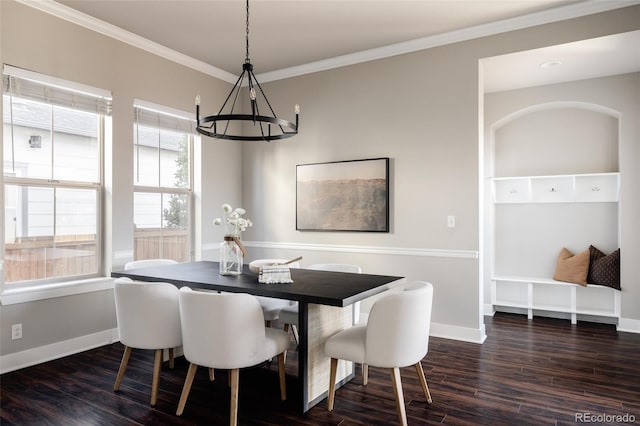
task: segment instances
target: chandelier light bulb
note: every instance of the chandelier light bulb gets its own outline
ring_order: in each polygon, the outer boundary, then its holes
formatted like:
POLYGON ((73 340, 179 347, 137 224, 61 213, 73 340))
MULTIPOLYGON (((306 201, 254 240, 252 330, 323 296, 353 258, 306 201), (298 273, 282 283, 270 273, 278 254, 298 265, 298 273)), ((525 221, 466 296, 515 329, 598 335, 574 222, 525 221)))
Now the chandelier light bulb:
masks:
POLYGON ((299 114, 300 112, 300 106, 301 105, 297 104, 294 106, 294 110, 295 114, 299 114))
POLYGON ((200 104, 200 95, 197 95, 195 99, 195 105, 199 106, 200 104))
POLYGON ((250 99, 253 101, 255 101, 257 97, 257 95, 255 89, 256 88, 251 88, 250 91, 250 99))

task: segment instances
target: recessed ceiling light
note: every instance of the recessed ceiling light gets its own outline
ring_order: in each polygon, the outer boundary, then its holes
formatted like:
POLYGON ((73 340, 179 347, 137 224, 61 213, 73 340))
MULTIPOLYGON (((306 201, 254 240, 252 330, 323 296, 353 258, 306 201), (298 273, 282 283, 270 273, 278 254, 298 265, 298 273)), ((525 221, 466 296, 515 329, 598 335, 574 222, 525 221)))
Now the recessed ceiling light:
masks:
POLYGON ((562 62, 558 60, 553 60, 555 61, 548 61, 540 64, 540 67, 544 69, 557 67, 563 64, 562 63, 562 62))

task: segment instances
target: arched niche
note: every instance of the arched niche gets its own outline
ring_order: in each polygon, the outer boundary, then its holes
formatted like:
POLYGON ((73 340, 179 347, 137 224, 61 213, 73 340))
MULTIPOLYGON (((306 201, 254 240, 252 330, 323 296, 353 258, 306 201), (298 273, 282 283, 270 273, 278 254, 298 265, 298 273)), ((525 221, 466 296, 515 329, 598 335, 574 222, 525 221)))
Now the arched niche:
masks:
POLYGON ((580 102, 551 102, 529 106, 514 112, 497 121, 491 126, 493 167, 493 176, 520 176, 615 172, 619 170, 618 159, 619 112, 596 104, 580 102))

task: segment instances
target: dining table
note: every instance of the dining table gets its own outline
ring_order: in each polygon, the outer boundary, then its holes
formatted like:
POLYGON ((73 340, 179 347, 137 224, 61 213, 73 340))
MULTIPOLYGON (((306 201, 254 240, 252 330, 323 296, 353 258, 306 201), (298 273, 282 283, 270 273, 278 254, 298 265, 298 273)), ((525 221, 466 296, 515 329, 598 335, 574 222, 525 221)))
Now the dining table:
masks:
MULTIPOLYGON (((293 283, 264 284, 258 282, 258 273, 252 272, 245 263, 241 274, 235 276, 219 275, 219 262, 209 261, 196 261, 111 272, 112 278, 127 277, 133 280, 152 282, 168 282, 178 287, 187 286, 191 288, 222 292, 246 293, 254 295, 288 300, 298 302, 298 389, 294 396, 298 401, 299 409, 304 413, 327 397, 330 361, 324 354, 323 348, 325 340, 334 333, 349 327, 353 326, 353 304, 386 291, 405 282, 406 277, 315 270, 298 268, 289 269, 293 283)), ((337 387, 342 386, 355 376, 355 364, 348 362, 340 363, 337 378, 337 387)))

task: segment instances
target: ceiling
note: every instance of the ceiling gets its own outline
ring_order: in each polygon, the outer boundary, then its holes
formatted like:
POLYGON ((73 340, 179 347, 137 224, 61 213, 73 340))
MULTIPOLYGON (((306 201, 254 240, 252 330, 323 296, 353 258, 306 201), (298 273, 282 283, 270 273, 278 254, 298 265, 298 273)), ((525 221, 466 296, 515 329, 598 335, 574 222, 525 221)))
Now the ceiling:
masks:
POLYGON ((640 71, 640 30, 601 37, 489 58, 482 60, 485 75, 484 84, 485 92, 493 92, 601 77, 640 71))
MULTIPOLYGON (((262 82, 426 48, 438 45, 569 18, 640 3, 639 0, 496 0, 253 0, 250 4, 249 54, 256 73, 262 82)), ((244 0, 59 0, 38 6, 22 0, 33 7, 48 8, 60 16, 150 50, 160 50, 175 60, 184 60, 213 75, 233 82, 241 71, 245 56, 246 12, 244 0)), ((640 70, 640 30, 612 41, 599 40, 596 47, 589 47, 588 42, 503 56, 484 61, 487 90, 491 91, 549 83, 558 78, 580 79, 586 69, 591 72, 585 78, 640 70), (562 66, 540 69, 540 62, 562 60, 562 66)))

